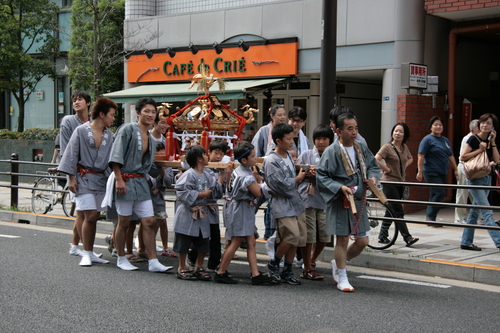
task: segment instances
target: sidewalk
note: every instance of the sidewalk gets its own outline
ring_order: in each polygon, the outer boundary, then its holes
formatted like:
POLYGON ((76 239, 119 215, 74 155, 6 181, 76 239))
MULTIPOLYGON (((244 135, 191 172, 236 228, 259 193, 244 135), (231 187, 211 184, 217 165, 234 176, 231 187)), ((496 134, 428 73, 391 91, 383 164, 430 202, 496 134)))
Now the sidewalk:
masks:
MULTIPOLYGON (((476 230, 474 244, 484 249, 480 251, 469 251, 460 249, 460 242, 463 228, 457 227, 449 227, 437 228, 429 227, 425 224, 407 224, 413 237, 420 238, 419 242, 410 248, 406 247, 400 235, 395 244, 386 250, 373 250, 368 248, 358 257, 353 260, 351 265, 394 271, 424 275, 497 285, 500 285, 500 252, 495 246, 486 230, 476 230)), ((25 223, 70 229, 73 227, 73 219, 65 217, 60 205, 56 205, 53 211, 45 215, 39 215, 28 213, 31 209, 31 190, 19 190, 19 208, 28 212, 13 212, 0 209, 0 221, 25 223)), ((167 202, 168 225, 170 242, 173 242, 173 226, 174 206, 173 202, 167 202)), ((438 216, 438 221, 452 223, 454 219, 454 210, 447 208, 441 210, 438 216)), ((10 189, 0 186, 0 203, 4 206, 10 205, 10 189)), ((112 224, 107 221, 98 221, 98 233, 109 234, 112 229, 112 224)), ((258 211, 256 218, 256 222, 260 236, 264 235, 263 211, 258 211)), ((425 210, 405 216, 409 219, 421 221, 425 221, 425 210)), ((333 248, 326 248, 319 260, 329 262, 333 257, 333 248)), ((258 240, 257 251, 265 254, 265 240, 258 240)), ((170 189, 166 197, 170 199, 174 199, 174 193, 170 189)), ((495 212, 495 218, 500 220, 500 212, 495 212)), ((225 231, 221 220, 221 233, 225 231)))

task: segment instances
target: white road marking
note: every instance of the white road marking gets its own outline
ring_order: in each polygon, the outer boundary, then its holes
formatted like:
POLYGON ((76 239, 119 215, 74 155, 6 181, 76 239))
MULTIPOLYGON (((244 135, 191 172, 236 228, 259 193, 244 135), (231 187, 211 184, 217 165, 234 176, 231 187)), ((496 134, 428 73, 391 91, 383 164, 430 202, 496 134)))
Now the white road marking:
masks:
POLYGON ((0 237, 7 238, 13 238, 11 239, 16 238, 20 238, 21 236, 8 235, 0 234, 0 237))
POLYGON ((391 282, 402 283, 416 285, 432 287, 439 288, 449 288, 452 286, 448 285, 439 284, 423 282, 408 280, 404 280, 391 278, 379 277, 362 275, 357 277, 359 278, 384 281, 391 282))

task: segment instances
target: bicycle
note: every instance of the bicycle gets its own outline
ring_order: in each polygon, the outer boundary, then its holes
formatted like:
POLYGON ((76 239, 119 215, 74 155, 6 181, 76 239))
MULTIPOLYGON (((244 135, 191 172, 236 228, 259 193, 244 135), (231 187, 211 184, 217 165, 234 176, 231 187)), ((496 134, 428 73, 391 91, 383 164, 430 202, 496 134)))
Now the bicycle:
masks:
POLYGON ((58 182, 58 178, 53 178, 58 175, 57 168, 49 168, 47 172, 37 171, 37 174, 43 174, 40 178, 36 179, 32 192, 31 203, 33 212, 39 214, 45 214, 53 210, 56 204, 61 203, 62 205, 63 211, 67 217, 74 217, 75 207, 73 202, 71 202, 70 193, 68 190, 67 185, 62 189, 66 192, 50 191, 51 190, 57 190, 59 185, 58 182))
MULTIPOLYGON (((366 206, 370 227, 370 231, 368 247, 380 250, 386 249, 394 244, 398 236, 398 225, 393 221, 380 220, 376 217, 394 217, 392 210, 389 205, 383 204, 379 201, 367 201, 366 206)), ((372 194, 370 197, 374 197, 372 194)))

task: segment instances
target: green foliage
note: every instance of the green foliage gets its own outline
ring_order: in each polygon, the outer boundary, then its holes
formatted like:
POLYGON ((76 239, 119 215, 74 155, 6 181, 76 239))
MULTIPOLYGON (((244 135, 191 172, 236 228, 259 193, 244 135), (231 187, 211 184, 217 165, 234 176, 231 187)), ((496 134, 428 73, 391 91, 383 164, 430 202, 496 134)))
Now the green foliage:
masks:
POLYGON ((101 96, 103 92, 119 90, 123 85, 123 33, 124 29, 123 24, 125 13, 125 0, 74 0, 72 6, 72 20, 71 47, 68 54, 70 69, 68 73, 75 89, 91 91, 95 99, 101 96))
POLYGON ((55 140, 56 135, 59 133, 59 128, 51 129, 30 128, 25 130, 22 134, 21 139, 28 140, 55 140))
POLYGON ((59 128, 53 129, 29 128, 22 132, 11 131, 7 129, 0 129, 0 139, 21 140, 46 140, 51 141, 55 140, 56 135, 59 133, 59 128))
POLYGON ((55 30, 59 24, 57 14, 59 9, 51 0, 0 0, 0 91, 11 93, 19 105, 18 132, 24 131, 24 106, 26 101, 35 89, 39 81, 45 76, 55 77, 56 73, 53 62, 58 53, 59 39, 55 37, 55 30))
POLYGON ((9 129, 1 129, 0 132, 0 139, 5 139, 16 140, 21 138, 22 133, 8 130, 9 129))

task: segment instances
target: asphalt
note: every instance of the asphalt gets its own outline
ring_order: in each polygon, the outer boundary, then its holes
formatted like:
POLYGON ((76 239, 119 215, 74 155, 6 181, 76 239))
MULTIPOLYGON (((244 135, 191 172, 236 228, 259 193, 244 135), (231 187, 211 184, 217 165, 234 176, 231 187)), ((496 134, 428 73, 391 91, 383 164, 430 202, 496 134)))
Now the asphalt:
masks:
MULTIPOLYGON (((454 209, 444 208, 439 212, 437 221, 448 224, 441 228, 428 227, 425 223, 425 210, 406 215, 405 219, 418 221, 422 223, 409 223, 408 226, 413 237, 418 237, 419 241, 411 247, 407 247, 400 235, 394 245, 385 250, 375 250, 367 248, 356 258, 350 264, 356 266, 445 278, 496 285, 500 285, 500 252, 496 247, 488 234, 487 230, 476 230, 474 244, 482 248, 482 251, 469 251, 460 249, 460 242, 463 229, 460 224, 453 223, 454 217, 454 209)), ((55 205, 54 210, 44 215, 31 213, 31 190, 19 189, 19 211, 0 210, 0 221, 16 223, 27 223, 42 226, 72 229, 74 220, 65 216, 60 205, 55 205)), ((173 226, 174 206, 173 202, 167 202, 167 207, 169 234, 169 242, 173 243, 173 226)), ((4 208, 10 206, 10 188, 0 187, 0 203, 4 208)), ((110 234, 113 227, 110 221, 99 221, 97 229, 99 234, 110 234)), ((264 233, 263 211, 258 211, 256 218, 256 224, 261 238, 264 233)), ((333 248, 327 246, 319 260, 329 262, 333 257, 333 248)), ((264 239, 259 239, 257 245, 258 253, 266 254, 264 239)), ((168 191, 166 198, 174 198, 174 192, 168 191)), ((494 215, 496 220, 500 220, 500 212, 496 211, 494 215)), ((9 185, 5 182, 0 182, 0 185, 9 185)), ((23 184, 23 186, 32 186, 32 184, 23 184)), ((225 232, 222 224, 221 231, 225 232)))

